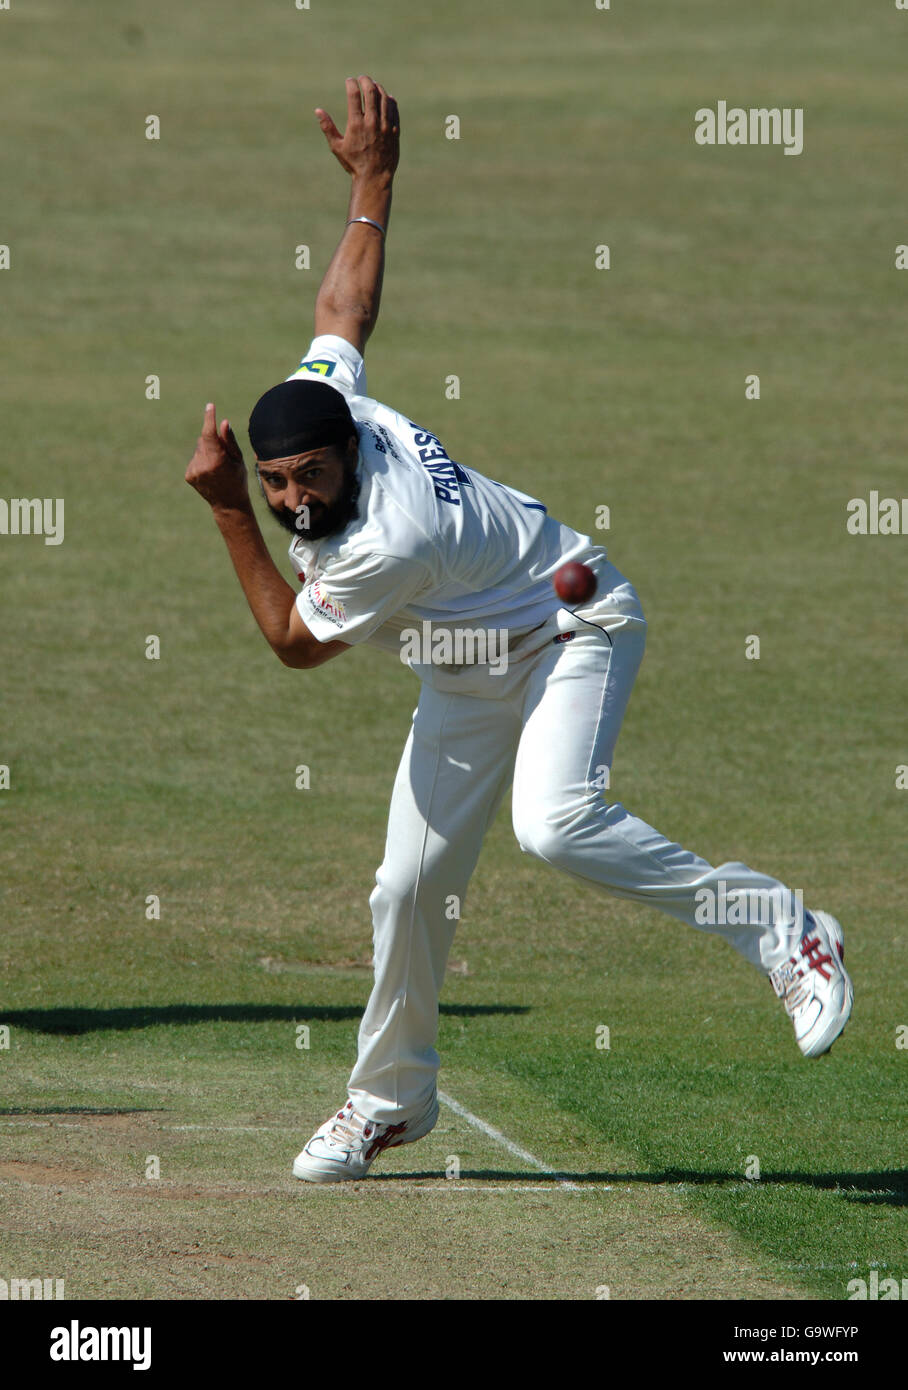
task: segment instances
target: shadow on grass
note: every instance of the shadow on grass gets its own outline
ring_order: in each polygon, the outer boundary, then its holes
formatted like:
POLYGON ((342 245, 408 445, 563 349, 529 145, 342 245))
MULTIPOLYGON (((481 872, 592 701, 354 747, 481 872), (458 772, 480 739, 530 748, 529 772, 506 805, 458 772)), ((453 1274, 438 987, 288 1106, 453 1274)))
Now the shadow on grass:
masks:
MULTIPOLYGON (((183 1025, 210 1022, 248 1022, 257 1023, 277 1021, 298 1022, 360 1020, 364 1006, 282 1005, 225 1003, 208 1005, 184 1004, 106 1008, 64 1007, 49 1009, 32 1009, 2 1012, 0 1023, 34 1032, 72 1035, 105 1030, 120 1031, 175 1024, 183 1025)), ((501 1004, 440 1004, 442 1016, 462 1017, 529 1013, 529 1006, 501 1004)))
MULTIPOLYGON (((852 1201, 898 1206, 908 1205, 908 1168, 863 1172, 814 1173, 803 1171, 762 1172, 759 1180, 744 1180, 739 1172, 697 1171, 669 1169, 647 1172, 543 1172, 483 1169, 461 1171, 459 1181, 473 1180, 500 1183, 544 1183, 601 1184, 691 1185, 697 1186, 730 1184, 751 1189, 781 1186, 805 1186, 834 1192, 852 1201)), ((414 1171, 403 1173, 369 1173, 367 1183, 437 1179, 443 1175, 437 1171, 414 1171)))

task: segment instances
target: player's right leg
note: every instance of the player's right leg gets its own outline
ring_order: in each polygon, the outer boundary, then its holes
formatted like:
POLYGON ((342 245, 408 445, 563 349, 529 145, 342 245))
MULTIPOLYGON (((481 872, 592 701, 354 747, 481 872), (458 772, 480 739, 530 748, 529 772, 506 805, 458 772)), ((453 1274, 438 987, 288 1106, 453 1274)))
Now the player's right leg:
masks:
POLYGON ((525 722, 516 760, 514 783, 514 826, 521 847, 555 867, 617 895, 651 905, 701 930, 719 935, 770 979, 793 1023, 798 1046, 806 1056, 817 1056, 828 1050, 849 1019, 854 991, 843 965, 842 927, 826 913, 804 911, 800 896, 778 880, 735 861, 714 866, 666 837, 603 794, 621 722, 643 652, 643 631, 630 624, 611 635, 590 626, 565 645, 540 651, 527 684, 525 722))
POLYGON ((373 918, 375 982, 359 1032, 357 1061, 349 1080, 347 1104, 326 1122, 298 1156, 293 1169, 295 1176, 317 1183, 361 1178, 381 1150, 421 1138, 433 1127, 437 1116, 436 1075, 440 1063, 435 1047, 439 997, 449 952, 466 892, 487 829, 510 783, 521 724, 519 702, 442 694, 424 685, 393 790, 384 858, 370 900, 373 918))

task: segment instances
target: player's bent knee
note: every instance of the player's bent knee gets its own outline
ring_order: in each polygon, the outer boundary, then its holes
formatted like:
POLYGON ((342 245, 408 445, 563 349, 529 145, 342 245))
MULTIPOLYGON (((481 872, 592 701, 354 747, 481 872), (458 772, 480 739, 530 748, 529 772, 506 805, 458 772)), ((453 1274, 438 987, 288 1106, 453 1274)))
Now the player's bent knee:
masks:
POLYGON ((533 812, 515 809, 513 819, 514 832, 521 850, 556 867, 574 868, 581 843, 588 843, 591 830, 595 831, 604 851, 610 839, 607 826, 602 823, 602 813, 605 808, 598 793, 567 803, 556 811, 534 808, 533 812))
POLYGON ((567 827, 551 820, 539 819, 515 819, 514 830, 519 845, 522 851, 551 864, 557 865, 565 861, 571 855, 571 837, 567 827))

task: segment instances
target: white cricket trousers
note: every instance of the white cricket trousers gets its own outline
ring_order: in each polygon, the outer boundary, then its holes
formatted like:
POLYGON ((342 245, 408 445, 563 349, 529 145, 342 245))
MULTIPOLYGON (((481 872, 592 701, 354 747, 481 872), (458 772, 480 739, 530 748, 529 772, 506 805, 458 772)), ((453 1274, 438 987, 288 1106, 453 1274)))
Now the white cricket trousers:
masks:
POLYGON ((534 636, 537 647, 500 677, 464 673, 478 694, 450 693, 424 683, 394 785, 384 857, 370 901, 373 917, 375 982, 359 1031, 357 1060, 347 1087, 358 1112, 379 1123, 395 1123, 420 1112, 434 1088, 440 1059, 435 1049, 439 996, 457 921, 486 831, 513 780, 513 828, 521 849, 554 867, 609 893, 651 905, 699 929, 716 933, 765 973, 791 954, 804 928, 799 901, 781 883, 735 862, 716 867, 668 840, 619 804, 609 804, 602 789, 643 651, 646 626, 633 588, 609 565, 617 590, 578 617, 563 609, 534 636), (720 900, 744 902, 743 892, 752 895, 754 925, 727 925, 720 900), (705 903, 716 902, 712 923, 703 921, 705 903), (553 640, 565 626, 574 631, 566 640, 553 640))

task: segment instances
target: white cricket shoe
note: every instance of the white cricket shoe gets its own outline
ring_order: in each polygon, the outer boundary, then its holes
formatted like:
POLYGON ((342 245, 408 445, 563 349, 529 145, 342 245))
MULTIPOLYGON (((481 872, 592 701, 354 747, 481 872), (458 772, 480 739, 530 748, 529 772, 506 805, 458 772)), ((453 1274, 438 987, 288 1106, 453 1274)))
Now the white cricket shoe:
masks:
POLYGON ((844 949, 843 931, 838 920, 826 912, 807 912, 805 916, 805 928, 796 952, 788 960, 771 972, 769 978, 777 995, 783 1000, 787 1013, 792 1020, 798 1045, 805 1056, 814 1057, 827 1053, 848 1022, 853 1005, 853 988, 851 980, 843 965, 844 949))
POLYGON ((438 1117, 438 1100, 434 1090, 423 1111, 413 1118, 394 1124, 383 1124, 368 1119, 355 1110, 352 1101, 348 1100, 343 1108, 322 1125, 293 1162, 293 1176, 314 1183, 327 1183, 360 1179, 365 1176, 372 1162, 385 1149, 413 1142, 423 1137, 433 1129, 438 1117))

